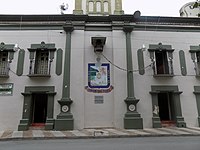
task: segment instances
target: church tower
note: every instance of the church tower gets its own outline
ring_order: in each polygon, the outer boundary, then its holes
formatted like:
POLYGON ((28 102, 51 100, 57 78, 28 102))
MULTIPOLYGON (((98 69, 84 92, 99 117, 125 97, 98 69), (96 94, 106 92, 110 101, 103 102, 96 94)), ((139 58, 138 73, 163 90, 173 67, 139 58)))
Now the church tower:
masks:
POLYGON ((73 14, 79 15, 83 14, 92 15, 96 15, 100 16, 107 15, 119 15, 124 14, 124 11, 122 9, 122 0, 75 0, 75 11, 74 9, 73 14))

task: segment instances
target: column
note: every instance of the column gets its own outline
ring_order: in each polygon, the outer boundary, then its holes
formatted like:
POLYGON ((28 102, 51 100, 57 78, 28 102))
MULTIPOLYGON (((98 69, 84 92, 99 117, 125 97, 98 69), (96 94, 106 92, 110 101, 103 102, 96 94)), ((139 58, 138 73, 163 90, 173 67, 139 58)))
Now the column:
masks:
POLYGON ((82 5, 82 0, 75 0, 75 10, 73 10, 73 14, 74 14, 78 15, 83 14, 82 5))
POLYGON ((176 110, 175 108, 176 119, 176 123, 177 127, 186 127, 186 124, 182 115, 181 105, 180 100, 180 94, 183 93, 179 91, 175 91, 173 94, 173 98, 175 106, 176 110))
POLYGON ((45 130, 53 130, 54 128, 54 118, 53 114, 54 110, 54 97, 56 93, 57 92, 47 92, 46 94, 48 95, 47 110, 47 116, 45 126, 45 130))
POLYGON ((122 9, 122 0, 115 0, 115 9, 114 14, 116 15, 120 15, 124 14, 124 11, 122 9))
POLYGON ((139 99, 136 99, 134 93, 134 87, 133 70, 132 56, 131 43, 131 33, 133 30, 133 26, 127 25, 125 25, 123 31, 125 32, 126 36, 126 50, 127 68, 127 99, 126 97, 125 102, 127 105, 127 111, 124 118, 124 128, 127 129, 142 129, 143 127, 143 121, 140 115, 137 111, 137 104, 139 101, 139 99))
POLYGON ((153 115, 152 120, 153 128, 161 128, 162 127, 159 114, 159 110, 158 99, 158 94, 161 92, 159 91, 151 91, 150 93, 152 96, 152 109, 153 113, 152 111, 153 115))
POLYGON ((20 131, 24 131, 29 129, 30 120, 31 110, 31 100, 32 94, 30 93, 22 93, 22 94, 24 97, 24 102, 23 106, 22 119, 20 120, 20 124, 18 126, 18 130, 20 131))
POLYGON ((197 108, 198 114, 198 118, 199 128, 200 126, 200 86, 194 86, 194 93, 196 97, 197 108))
POLYGON ((63 82, 62 97, 58 102, 60 105, 61 112, 60 113, 55 121, 55 130, 73 130, 74 122, 73 116, 70 111, 70 107, 73 101, 71 100, 70 95, 70 71, 71 53, 71 33, 74 29, 73 25, 70 23, 66 23, 63 27, 66 33, 66 41, 64 66, 63 82))

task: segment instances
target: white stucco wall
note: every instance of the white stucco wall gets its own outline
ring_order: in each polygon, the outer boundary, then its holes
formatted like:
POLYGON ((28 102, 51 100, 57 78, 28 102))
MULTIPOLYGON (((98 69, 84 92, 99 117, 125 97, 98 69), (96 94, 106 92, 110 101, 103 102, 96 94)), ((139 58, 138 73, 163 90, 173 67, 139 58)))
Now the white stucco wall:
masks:
POLYGON ((39 44, 43 41, 46 43, 55 43, 57 48, 62 48, 64 51, 65 45, 65 35, 60 33, 60 31, 55 31, 0 31, 0 40, 6 44, 13 44, 17 43, 21 49, 25 50, 24 72, 22 76, 18 76, 12 72, 16 72, 17 63, 18 57, 18 52, 20 51, 15 52, 13 61, 10 65, 10 69, 13 71, 9 71, 9 79, 0 78, 0 83, 14 83, 13 92, 13 96, 1 96, 0 99, 0 130, 17 130, 19 123, 20 119, 22 119, 22 112, 23 108, 24 96, 20 94, 25 91, 25 86, 55 86, 55 92, 58 92, 55 96, 55 110, 54 117, 59 113, 59 104, 56 102, 61 98, 62 84, 62 75, 58 76, 55 74, 56 52, 51 68, 51 78, 31 78, 27 76, 29 72, 29 52, 26 48, 30 48, 31 44, 39 44))
MULTIPOLYGON (((179 90, 183 92, 180 96, 181 107, 182 109, 182 114, 186 122, 187 126, 197 126, 197 116, 198 118, 197 110, 196 99, 193 93, 194 89, 194 86, 198 86, 199 79, 195 77, 195 73, 193 63, 191 59, 191 55, 189 51, 191 45, 198 45, 198 39, 195 37, 198 37, 199 33, 179 32, 172 32, 138 31, 134 31, 132 34, 132 41, 133 57, 134 69, 137 69, 137 60, 136 53, 137 49, 141 48, 143 44, 146 45, 147 50, 149 44, 157 44, 161 42, 164 45, 172 45, 172 48, 175 49, 173 53, 173 64, 174 72, 175 76, 171 78, 172 77, 162 78, 163 77, 157 78, 152 76, 153 72, 151 68, 146 69, 145 75, 140 75, 137 73, 134 74, 135 86, 135 92, 136 98, 140 98, 140 102, 138 104, 138 112, 141 113, 144 123, 144 127, 152 127, 152 107, 151 109, 152 103, 151 96, 149 93, 151 90, 151 85, 178 85, 179 90), (187 72, 187 76, 182 76, 181 74, 179 58, 179 50, 184 50, 186 59, 187 72)), ((149 56, 149 52, 146 50, 144 53, 145 66, 148 66, 151 62, 149 56)))
MULTIPOLYGON (((99 36, 106 37, 106 42, 103 53, 106 57, 116 65, 126 69, 126 43, 125 34, 122 30, 104 31, 93 31, 75 30, 72 32, 71 55, 71 93, 70 97, 74 101, 70 108, 74 118, 74 129, 80 129, 94 127, 110 127, 123 128, 123 119, 126 112, 126 105, 124 101, 127 96, 127 87, 126 72, 118 69, 111 64, 110 63, 111 78, 111 85, 115 88, 109 93, 91 93, 85 90, 85 87, 88 83, 88 63, 96 63, 96 56, 91 41, 91 37, 99 36), (94 104, 94 97, 99 95, 102 95, 104 99, 104 104, 94 104)), ((198 126, 197 119, 198 115, 197 112, 196 99, 193 93, 194 87, 199 85, 199 79, 195 77, 195 73, 193 64, 189 51, 190 45, 199 45, 199 38, 200 33, 188 32, 172 32, 150 31, 133 31, 131 35, 133 66, 134 71, 138 69, 137 55, 137 51, 144 44, 148 50, 148 44, 157 44, 161 42, 164 45, 172 45, 173 50, 174 48, 173 57, 174 77, 166 78, 154 78, 152 68, 147 68, 144 75, 141 75, 137 72, 134 73, 135 97, 140 100, 137 106, 143 120, 144 127, 152 128, 152 100, 150 92, 151 90, 151 85, 177 85, 179 90, 183 92, 180 96, 182 114, 186 122, 187 126, 198 126), (179 50, 184 50, 185 52, 187 69, 187 76, 182 76, 181 74, 179 58, 179 50)), ((10 71, 9 73, 10 77, 7 79, 0 78, 0 83, 14 83, 13 96, 0 96, 0 130, 16 130, 22 117, 23 104, 24 98, 20 93, 24 92, 25 86, 55 86, 55 92, 57 92, 54 99, 54 119, 60 113, 60 106, 57 102, 62 96, 62 89, 63 75, 57 76, 55 73, 56 52, 51 68, 51 78, 29 78, 27 75, 29 71, 29 53, 27 48, 30 48, 31 44, 38 44, 43 41, 46 43, 55 43, 56 47, 65 50, 66 35, 58 30, 46 31, 39 31, 33 30, 31 31, 0 31, 0 41, 1 41, 7 44, 18 44, 20 48, 25 49, 25 59, 23 76, 18 76, 10 71)), ((18 51, 15 53, 13 61, 10 66, 11 70, 16 72, 16 69, 18 57, 18 51)), ((145 66, 150 64, 149 52, 146 50, 144 53, 145 66)), ((101 58, 102 63, 109 63, 103 58, 101 58)), ((64 61, 64 52, 63 54, 63 63, 64 61)))

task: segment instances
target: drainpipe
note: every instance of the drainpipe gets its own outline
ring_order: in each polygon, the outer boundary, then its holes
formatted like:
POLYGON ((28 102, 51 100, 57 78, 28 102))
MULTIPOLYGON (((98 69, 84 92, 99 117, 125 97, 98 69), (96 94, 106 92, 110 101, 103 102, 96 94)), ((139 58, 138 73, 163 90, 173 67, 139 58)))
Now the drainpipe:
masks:
POLYGON ((137 111, 137 104, 139 101, 139 99, 136 99, 134 93, 134 86, 133 69, 132 57, 131 42, 131 34, 133 30, 133 26, 129 25, 125 25, 123 28, 124 33, 125 31, 126 39, 126 50, 127 68, 127 99, 126 97, 125 102, 127 105, 127 112, 125 113, 124 120, 124 128, 127 129, 142 129, 143 127, 143 121, 140 115, 137 111))
POLYGON ((73 130, 74 122, 73 116, 71 112, 70 111, 70 107, 73 101, 71 100, 70 95, 70 71, 71 53, 71 33, 73 32, 74 28, 72 24, 70 23, 66 23, 63 27, 63 28, 66 33, 66 42, 65 53, 64 68, 63 81, 62 98, 58 102, 60 105, 61 112, 60 113, 55 121, 55 130, 73 130))

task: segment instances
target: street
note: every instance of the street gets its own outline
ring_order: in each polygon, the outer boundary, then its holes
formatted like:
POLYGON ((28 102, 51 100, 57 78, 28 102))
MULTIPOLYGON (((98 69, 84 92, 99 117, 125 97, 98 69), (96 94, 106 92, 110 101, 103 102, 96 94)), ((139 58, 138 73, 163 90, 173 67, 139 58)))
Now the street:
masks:
POLYGON ((117 138, 83 139, 68 139, 46 140, 34 140, 6 141, 1 141, 0 144, 0 150, 160 150, 158 149, 167 150, 199 150, 200 148, 200 137, 198 136, 191 136, 183 137, 175 136, 173 137, 148 137, 126 138, 117 138))

